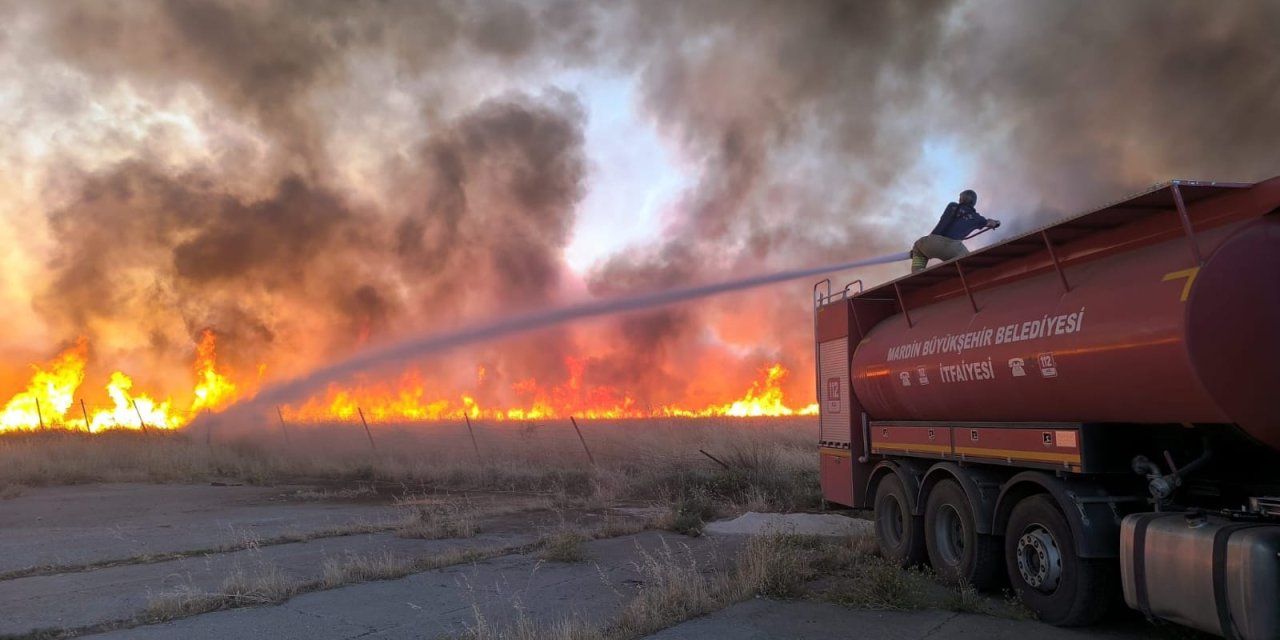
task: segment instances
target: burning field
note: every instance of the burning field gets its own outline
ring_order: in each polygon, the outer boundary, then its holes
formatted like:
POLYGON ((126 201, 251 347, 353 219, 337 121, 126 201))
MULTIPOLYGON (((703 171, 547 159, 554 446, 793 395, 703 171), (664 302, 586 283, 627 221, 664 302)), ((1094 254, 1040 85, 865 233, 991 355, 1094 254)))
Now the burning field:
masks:
MULTIPOLYGON (((623 390, 583 383, 583 363, 568 357, 565 363, 570 379, 549 389, 531 378, 513 383, 510 391, 519 404, 508 407, 487 406, 476 399, 477 390, 485 387, 486 368, 476 367, 475 384, 468 390, 447 394, 427 381, 419 370, 408 371, 392 380, 346 386, 330 385, 321 396, 278 407, 278 420, 290 423, 316 423, 360 419, 374 424, 467 419, 503 421, 537 420, 574 417, 596 419, 675 417, 770 417, 817 414, 816 403, 793 408, 787 404, 782 385, 789 373, 780 363, 766 367, 741 397, 723 404, 643 406, 623 390)), ((240 399, 240 389, 253 389, 262 384, 259 376, 236 382, 217 363, 215 332, 205 329, 196 350, 189 404, 177 405, 172 398, 157 399, 133 387, 133 380, 121 370, 111 373, 105 391, 110 403, 86 404, 84 397, 88 344, 83 338, 48 362, 32 365, 34 372, 26 390, 15 394, 0 412, 0 431, 62 429, 96 433, 109 429, 180 429, 202 414, 221 410, 240 399)))
MULTIPOLYGON (((0 429, 175 429, 352 356, 406 339, 542 309, 901 251, 928 228, 961 186, 978 187, 985 210, 1016 231, 1173 176, 1251 179, 1270 175, 1275 157, 1275 104, 1270 5, 1221 9, 1193 2, 1128 3, 1101 20, 1049 3, 924 2, 907 5, 751 2, 626 2, 604 8, 570 2, 172 2, 3 3, 0 35, 4 148, 0 153, 0 302, 7 312, 0 345, 0 429)), ((809 283, 797 283, 573 323, 362 370, 261 407, 248 429, 323 420, 403 421, 802 415, 814 409, 809 283)), ((902 264, 851 273, 869 283, 903 272, 902 264)))
MULTIPOLYGON (((628 0, 137 0, 0 1, 0 309, 0 539, 0 636, 177 635, 219 617, 209 611, 292 602, 357 584, 365 590, 413 584, 410 594, 358 591, 366 605, 411 602, 386 616, 403 628, 327 619, 331 602, 306 611, 264 606, 255 625, 208 632, 217 637, 357 637, 385 631, 389 636, 638 638, 758 594, 794 596, 822 563, 864 590, 829 600, 883 609, 940 606, 916 593, 929 577, 884 570, 856 535, 832 546, 801 536, 721 548, 698 537, 707 521, 751 511, 819 511, 812 280, 882 282, 909 269, 891 260, 927 232, 961 188, 977 189, 982 212, 1005 223, 970 249, 1170 178, 1252 180, 1273 175, 1280 160, 1280 69, 1274 59, 1278 4, 1145 0, 1080 7, 1056 1, 628 0), (576 623, 544 603, 502 602, 503 625, 489 626, 492 608, 462 599, 542 574, 562 570, 563 600, 604 603, 576 623), (766 287, 744 284, 800 271, 806 278, 766 287), (593 553, 609 557, 597 573, 573 564, 593 553), (412 595, 466 579, 469 586, 428 598, 412 595), (490 561, 506 574, 458 577, 490 561)), ((965 590, 945 592, 959 611, 979 606, 965 590)))

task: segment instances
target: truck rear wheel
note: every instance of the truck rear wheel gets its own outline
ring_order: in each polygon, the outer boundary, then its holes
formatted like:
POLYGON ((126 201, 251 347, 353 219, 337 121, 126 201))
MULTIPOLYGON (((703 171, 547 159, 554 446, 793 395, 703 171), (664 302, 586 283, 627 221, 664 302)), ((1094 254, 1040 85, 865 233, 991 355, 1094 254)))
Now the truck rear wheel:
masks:
POLYGON ((997 585, 1003 565, 1002 548, 998 537, 977 533, 974 512, 962 487, 955 480, 945 480, 938 483, 930 492, 927 500, 924 519, 926 545, 931 565, 941 578, 952 582, 971 585, 978 589, 988 589, 997 585))
POLYGON ((1114 598, 1117 566, 1114 560, 1080 558, 1076 556, 1072 534, 1064 516, 1050 495, 1038 494, 1024 499, 1014 507, 1007 526, 1004 546, 1009 579, 1023 602, 1044 622, 1059 626, 1082 626, 1094 623, 1106 614, 1114 598))
POLYGON ((922 564, 926 559, 922 517, 912 516, 906 491, 896 474, 889 473, 878 483, 874 503, 875 525, 878 544, 881 554, 885 559, 905 567, 922 564))

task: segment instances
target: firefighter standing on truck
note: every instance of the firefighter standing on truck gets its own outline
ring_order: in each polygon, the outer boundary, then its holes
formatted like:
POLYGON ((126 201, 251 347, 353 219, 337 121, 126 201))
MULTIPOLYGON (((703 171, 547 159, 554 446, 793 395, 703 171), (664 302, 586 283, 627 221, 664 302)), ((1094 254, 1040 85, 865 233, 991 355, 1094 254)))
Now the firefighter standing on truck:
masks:
POLYGON ((977 194, 972 190, 965 190, 959 194, 959 202, 953 202, 947 205, 938 223, 930 234, 917 240, 911 251, 912 273, 923 271, 931 258, 948 261, 969 255, 963 241, 971 232, 984 228, 995 228, 1000 225, 999 221, 982 217, 975 209, 977 194))

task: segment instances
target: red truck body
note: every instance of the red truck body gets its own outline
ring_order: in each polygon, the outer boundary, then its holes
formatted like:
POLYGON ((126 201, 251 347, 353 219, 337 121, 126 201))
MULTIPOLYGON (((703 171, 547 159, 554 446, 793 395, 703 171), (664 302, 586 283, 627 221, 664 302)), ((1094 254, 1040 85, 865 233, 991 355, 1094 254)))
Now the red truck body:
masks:
MULTIPOLYGON (((945 478, 965 486, 978 534, 998 536, 1018 498, 1035 493, 1015 474, 1036 471, 1025 479, 1053 496, 1060 485, 1098 494, 1116 517, 1176 500, 1184 506, 1217 508, 1258 495, 1257 487, 1280 487, 1280 468, 1264 465, 1243 473, 1220 462, 1230 455, 1239 464, 1276 460, 1280 443, 1280 177, 1254 184, 1178 181, 981 250, 967 256, 865 291, 814 289, 822 486, 828 502, 855 507, 875 506, 883 479, 891 476, 907 496, 902 508, 923 517, 931 485, 945 478), (1196 480, 1215 487, 1203 497, 1187 496, 1193 473, 1179 474, 1177 467, 1213 453, 1219 464, 1196 461, 1196 480), (1144 475, 1177 485, 1152 497, 1127 488, 1144 475), (992 496, 975 496, 983 483, 997 487, 992 496), (1170 474, 1155 471, 1160 462, 1169 464, 1170 474)), ((1081 524, 1074 543, 1081 557, 1114 557, 1119 548, 1118 528, 1103 527, 1086 536, 1081 524)))

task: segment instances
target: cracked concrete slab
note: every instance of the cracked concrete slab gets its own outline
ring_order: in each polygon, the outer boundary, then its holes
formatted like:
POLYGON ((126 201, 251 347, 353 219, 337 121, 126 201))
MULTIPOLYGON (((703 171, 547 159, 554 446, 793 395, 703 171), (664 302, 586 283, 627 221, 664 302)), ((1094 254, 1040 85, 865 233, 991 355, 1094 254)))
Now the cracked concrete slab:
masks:
POLYGON ((83 572, 31 577, 0 581, 0 634, 19 634, 47 628, 79 628, 107 621, 127 619, 143 611, 154 596, 185 586, 210 593, 219 591, 227 576, 239 571, 248 576, 258 575, 273 567, 288 577, 305 581, 322 578, 325 560, 350 556, 389 553, 402 557, 433 555, 461 549, 486 549, 503 548, 531 542, 536 538, 530 534, 503 533, 481 535, 470 539, 430 540, 401 539, 390 533, 381 533, 321 539, 234 552, 198 556, 151 564, 125 565, 83 572))
MULTIPOLYGON (((492 629, 511 625, 523 616, 535 625, 552 624, 573 617, 589 622, 606 622, 636 593, 643 579, 635 563, 665 547, 707 568, 726 566, 747 536, 738 531, 696 539, 653 531, 585 544, 591 559, 582 565, 544 562, 531 555, 512 555, 415 574, 401 579, 365 583, 300 595, 281 605, 222 611, 171 622, 99 634, 108 638, 204 638, 255 637, 336 639, 361 638, 428 638, 463 632, 482 623, 492 629)), ((7 553, 0 557, 0 573, 23 567, 119 559, 134 555, 200 549, 363 522, 398 522, 404 511, 384 504, 300 503, 286 498, 295 488, 128 485, 33 489, 6 503, 0 518, 7 553)), ((386 532, 327 538, 152 563, 101 567, 82 572, 0 580, 0 634, 24 634, 38 629, 81 627, 129 618, 145 608, 152 595, 184 585, 215 592, 237 567, 248 573, 267 566, 304 581, 321 576, 326 558, 351 554, 431 555, 459 548, 506 547, 529 541, 565 520, 563 512, 510 512, 483 518, 481 537, 438 541, 404 540, 386 532)), ((1129 640, 1156 637, 1146 624, 1117 624, 1081 631, 1057 629, 1037 623, 938 611, 882 612, 849 609, 821 602, 753 600, 655 634, 657 640, 692 638, 919 638, 1017 638, 1033 635, 1042 640, 1100 637, 1129 640)), ((840 536, 863 524, 846 518, 836 522, 826 515, 805 519, 810 528, 836 526, 840 536)), ((786 520, 757 513, 736 525, 770 528, 786 520)), ((528 499, 506 496, 491 504, 526 510, 528 499)), ((602 513, 574 514, 578 526, 601 524, 602 513)))
POLYGON ((794 640, 884 639, 901 640, 1020 640, 1031 637, 1041 640, 1081 640, 1085 639, 1140 640, 1159 638, 1154 629, 1141 627, 1070 629, 1052 627, 1038 622, 935 610, 897 612, 854 609, 819 601, 786 601, 758 598, 737 604, 702 618, 692 620, 649 636, 646 640, 768 640, 779 638, 794 640))
POLYGON ((397 517, 396 509, 386 505, 339 503, 300 503, 287 501, 287 494, 298 487, 261 487, 237 486, 109 484, 25 489, 20 497, 6 501, 0 513, 0 528, 5 538, 4 554, 0 554, 0 573, 39 566, 84 564, 141 555, 217 547, 288 534, 304 533, 365 522, 376 523, 397 517))
POLYGON ((665 547, 712 567, 731 554, 723 543, 708 538, 691 539, 669 533, 649 532, 586 543, 589 561, 578 564, 546 562, 529 555, 513 555, 416 574, 397 580, 366 583, 299 596, 280 606, 218 612, 168 623, 112 632, 92 637, 118 639, 183 638, 187 640, 221 639, 231 637, 260 637, 338 640, 361 637, 392 638, 429 638, 451 633, 460 633, 482 622, 498 627, 512 624, 522 615, 534 622, 549 624, 569 617, 598 622, 606 621, 634 594, 642 579, 634 563, 641 559, 641 550, 655 554, 665 547), (314 626, 292 628, 286 623, 302 615, 317 622, 314 626))

